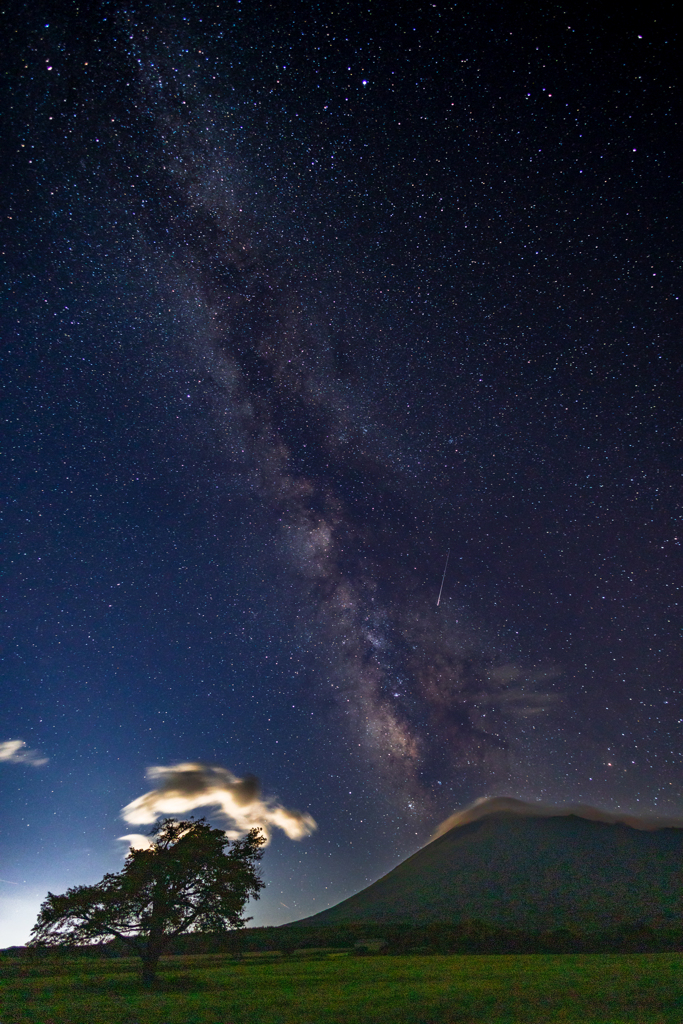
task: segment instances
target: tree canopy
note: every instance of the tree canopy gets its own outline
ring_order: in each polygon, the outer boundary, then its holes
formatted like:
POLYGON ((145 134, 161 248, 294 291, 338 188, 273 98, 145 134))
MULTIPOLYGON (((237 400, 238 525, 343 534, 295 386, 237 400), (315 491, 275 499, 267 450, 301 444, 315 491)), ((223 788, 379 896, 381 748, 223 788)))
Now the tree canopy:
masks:
POLYGON ((142 980, 150 983, 155 976, 159 958, 178 934, 197 931, 217 933, 245 926, 243 911, 248 898, 257 899, 264 884, 256 871, 266 839, 258 829, 252 829, 244 838, 231 842, 221 830, 213 828, 204 820, 178 820, 167 818, 155 825, 150 834, 154 839, 149 849, 130 849, 121 872, 107 874, 97 884, 77 886, 60 895, 49 893, 41 908, 29 944, 35 946, 86 945, 117 937, 127 943, 143 959, 142 980))

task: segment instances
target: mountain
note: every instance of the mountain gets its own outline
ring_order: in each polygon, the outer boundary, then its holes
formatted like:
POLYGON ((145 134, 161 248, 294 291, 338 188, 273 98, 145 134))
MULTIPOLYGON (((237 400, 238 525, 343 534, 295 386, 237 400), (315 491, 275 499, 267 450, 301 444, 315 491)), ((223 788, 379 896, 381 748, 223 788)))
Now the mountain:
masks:
POLYGON ((553 808, 500 798, 479 802, 446 820, 433 841, 370 886, 341 903, 297 924, 325 925, 353 921, 422 923, 474 919, 513 928, 548 930, 564 927, 589 928, 607 927, 620 923, 680 923, 683 919, 683 823, 650 819, 625 818, 593 808, 553 808))

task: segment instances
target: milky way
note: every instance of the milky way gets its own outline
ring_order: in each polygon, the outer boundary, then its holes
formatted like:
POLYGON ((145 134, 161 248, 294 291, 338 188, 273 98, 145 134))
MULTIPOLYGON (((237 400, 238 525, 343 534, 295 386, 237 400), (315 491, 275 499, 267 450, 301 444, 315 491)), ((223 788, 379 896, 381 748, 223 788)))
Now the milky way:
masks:
POLYGON ((142 239, 153 245, 160 284, 186 297, 188 346, 209 385, 229 464, 225 470, 263 503, 275 528, 264 559, 279 558, 290 571, 302 642, 307 649, 311 686, 327 703, 362 762, 373 765, 389 794, 416 797, 429 812, 428 793, 467 764, 505 765, 517 719, 544 713, 558 697, 539 689, 538 681, 506 661, 505 650, 471 624, 467 609, 449 602, 437 608, 439 549, 421 526, 421 496, 416 495, 399 433, 380 420, 361 379, 340 369, 341 330, 330 325, 324 301, 306 282, 284 211, 267 225, 267 211, 251 191, 265 170, 239 159, 220 142, 212 110, 198 88, 186 88, 169 60, 157 62, 141 48, 138 53, 140 102, 147 106, 150 136, 144 152, 154 154, 154 168, 145 174, 154 183, 153 216, 142 211, 142 239))

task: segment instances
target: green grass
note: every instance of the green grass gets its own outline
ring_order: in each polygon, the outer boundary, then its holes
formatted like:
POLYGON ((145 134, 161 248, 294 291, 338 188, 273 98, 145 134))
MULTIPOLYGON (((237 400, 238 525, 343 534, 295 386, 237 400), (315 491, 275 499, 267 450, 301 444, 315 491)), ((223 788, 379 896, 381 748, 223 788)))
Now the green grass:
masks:
POLYGON ((321 951, 308 956, 253 955, 238 963, 219 955, 168 958, 164 961, 155 989, 146 992, 138 982, 136 960, 50 959, 39 961, 0 958, 0 1024, 276 1024, 536 1024, 683 1024, 683 954, 369 956, 359 957, 321 951))

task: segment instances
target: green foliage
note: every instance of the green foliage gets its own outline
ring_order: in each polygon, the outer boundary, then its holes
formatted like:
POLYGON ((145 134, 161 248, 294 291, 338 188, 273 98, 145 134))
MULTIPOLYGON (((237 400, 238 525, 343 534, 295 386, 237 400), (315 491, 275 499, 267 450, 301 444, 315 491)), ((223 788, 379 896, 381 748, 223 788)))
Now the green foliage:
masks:
POLYGON ((32 932, 31 946, 83 946, 114 938, 125 943, 142 958, 144 980, 153 980, 159 958, 179 934, 201 931, 219 934, 245 925, 243 910, 248 898, 257 898, 264 885, 255 870, 266 839, 255 828, 244 838, 231 843, 222 831, 211 827, 203 820, 179 821, 169 818, 158 823, 149 834, 155 838, 151 848, 130 850, 121 872, 108 874, 95 885, 74 887, 62 895, 47 894, 32 932))

